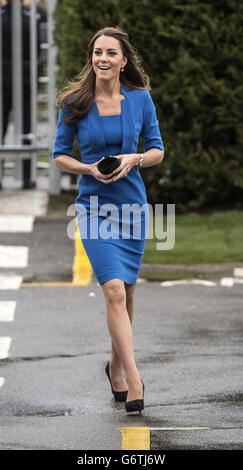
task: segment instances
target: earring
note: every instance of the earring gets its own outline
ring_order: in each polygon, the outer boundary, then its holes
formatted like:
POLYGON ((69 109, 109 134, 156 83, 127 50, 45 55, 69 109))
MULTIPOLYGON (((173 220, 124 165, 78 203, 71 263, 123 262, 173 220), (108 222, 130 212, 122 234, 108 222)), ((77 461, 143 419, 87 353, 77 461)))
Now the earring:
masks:
POLYGON ((124 72, 124 68, 122 66, 121 71, 122 72, 124 72))

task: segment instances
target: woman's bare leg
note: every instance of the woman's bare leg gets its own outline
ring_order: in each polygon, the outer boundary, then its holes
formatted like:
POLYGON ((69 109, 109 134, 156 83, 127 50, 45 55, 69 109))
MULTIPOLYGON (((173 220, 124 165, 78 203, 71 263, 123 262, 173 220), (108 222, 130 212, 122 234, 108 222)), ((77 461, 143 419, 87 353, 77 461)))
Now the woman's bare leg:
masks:
MULTIPOLYGON (((139 373, 136 366, 134 353, 132 327, 131 321, 127 311, 126 290, 124 284, 124 282, 119 279, 113 279, 103 284, 102 287, 106 302, 106 315, 108 328, 117 354, 116 358, 119 356, 121 362, 125 369, 128 388, 128 392, 127 401, 139 398, 142 398, 143 392, 141 380, 139 373)), ((130 308, 131 317, 133 315, 133 311, 131 307, 130 308)), ((113 383, 113 387, 116 391, 115 383, 113 383)))
POLYGON ((136 284, 129 285, 129 284, 124 283, 126 292, 126 306, 127 310, 131 323, 132 324, 134 313, 134 296, 136 285, 136 284))
MULTIPOLYGON (((114 390, 119 391, 123 391, 128 389, 127 384, 122 374, 122 367, 123 369, 122 363, 112 340, 112 345, 111 358, 109 362, 110 368, 110 375, 112 382, 114 390)), ((133 319, 134 311, 134 294, 136 286, 135 284, 131 285, 124 283, 126 292, 126 306, 128 314, 131 324, 133 319)))

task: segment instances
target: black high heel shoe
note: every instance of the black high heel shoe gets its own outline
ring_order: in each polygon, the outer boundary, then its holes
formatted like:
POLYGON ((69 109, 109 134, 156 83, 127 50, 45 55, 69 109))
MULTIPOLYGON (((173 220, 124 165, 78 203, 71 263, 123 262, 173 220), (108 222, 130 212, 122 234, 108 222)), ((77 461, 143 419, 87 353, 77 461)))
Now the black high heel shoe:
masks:
POLYGON ((141 414, 141 412, 144 408, 144 391, 145 387, 142 381, 143 380, 141 380, 143 387, 143 398, 141 399, 136 399, 131 401, 125 402, 125 406, 126 410, 128 413, 131 412, 139 411, 141 414))
POLYGON ((125 402, 127 397, 128 391, 114 391, 111 381, 109 371, 109 362, 108 360, 105 371, 110 382, 112 392, 116 401, 123 402, 125 402))

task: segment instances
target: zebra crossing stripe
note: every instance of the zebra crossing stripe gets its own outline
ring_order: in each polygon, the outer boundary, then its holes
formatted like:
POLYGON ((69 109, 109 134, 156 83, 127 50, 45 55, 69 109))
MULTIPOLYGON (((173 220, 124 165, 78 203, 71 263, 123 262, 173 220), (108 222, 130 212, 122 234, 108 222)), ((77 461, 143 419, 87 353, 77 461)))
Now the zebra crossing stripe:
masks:
POLYGON ((30 215, 0 215, 0 232, 3 233, 23 233, 32 232, 33 228, 34 216, 30 215))
POLYGON ((22 268, 27 267, 28 263, 28 260, 29 248, 24 246, 10 246, 0 245, 0 268, 22 268))
POLYGON ((14 320, 14 316, 16 305, 16 301, 0 301, 0 322, 10 322, 14 320))
POLYGON ((23 277, 18 275, 6 275, 0 274, 0 290, 7 290, 9 289, 14 290, 19 289, 22 282, 23 277))
POLYGON ((0 388, 4 385, 5 379, 1 377, 0 378, 0 388))
POLYGON ((0 359, 4 359, 8 357, 12 339, 9 337, 0 337, 0 359))
MULTIPOLYGON (((25 268, 28 264, 29 248, 24 246, 10 246, 0 245, 0 268, 25 268)), ((5 214, 0 216, 0 233, 27 233, 33 231, 34 215, 13 215, 5 214)), ((6 301, 0 301, 0 322, 9 322, 13 321, 16 307, 16 301, 8 300, 6 301)), ((11 289, 19 289, 22 282, 22 276, 16 275, 0 274, 0 290, 11 289)), ((5 359, 9 356, 9 352, 12 340, 10 337, 0 337, 0 360, 5 359)), ((5 381, 4 377, 0 377, 0 388, 4 385, 5 381)))

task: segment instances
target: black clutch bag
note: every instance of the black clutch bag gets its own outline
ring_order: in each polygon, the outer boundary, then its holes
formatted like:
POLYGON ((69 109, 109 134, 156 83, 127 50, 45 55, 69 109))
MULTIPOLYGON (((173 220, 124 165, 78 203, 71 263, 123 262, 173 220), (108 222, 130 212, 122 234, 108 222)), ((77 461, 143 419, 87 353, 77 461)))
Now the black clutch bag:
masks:
POLYGON ((110 156, 110 157, 105 158, 99 162, 97 166, 99 170, 102 174, 106 175, 110 173, 120 166, 121 161, 115 157, 110 156))

